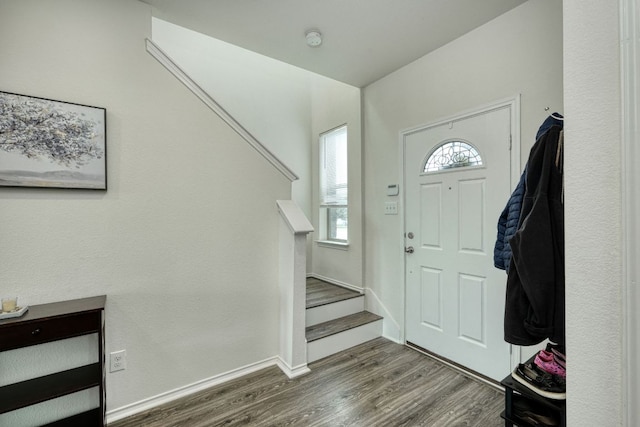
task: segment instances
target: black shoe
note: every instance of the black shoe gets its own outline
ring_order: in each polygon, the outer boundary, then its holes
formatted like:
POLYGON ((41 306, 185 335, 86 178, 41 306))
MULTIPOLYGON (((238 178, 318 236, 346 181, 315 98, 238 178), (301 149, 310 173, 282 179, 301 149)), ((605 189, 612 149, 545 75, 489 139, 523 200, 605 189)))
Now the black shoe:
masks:
POLYGON ((567 362, 567 356, 565 356, 567 353, 563 345, 547 343, 547 351, 550 351, 557 358, 561 360, 566 364, 567 362))
POLYGON ((539 369, 531 362, 526 364, 520 364, 513 373, 512 378, 524 386, 528 388, 537 394, 551 399, 562 400, 566 399, 566 382, 560 377, 550 374, 539 369))
POLYGON ((544 405, 527 398, 514 398, 512 406, 513 416, 517 421, 522 421, 526 424, 537 427, 554 427, 560 425, 558 411, 555 411, 544 405))

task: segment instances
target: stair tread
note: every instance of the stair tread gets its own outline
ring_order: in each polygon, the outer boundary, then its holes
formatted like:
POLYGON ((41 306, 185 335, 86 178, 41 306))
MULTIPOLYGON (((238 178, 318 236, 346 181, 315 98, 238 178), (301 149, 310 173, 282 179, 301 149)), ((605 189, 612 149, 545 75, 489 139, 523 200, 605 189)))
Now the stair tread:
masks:
POLYGON ((308 309, 336 302, 363 296, 364 295, 359 292, 313 278, 307 278, 306 283, 306 308, 308 309))
POLYGON ((382 319, 382 317, 367 311, 364 311, 357 313, 322 323, 315 325, 306 328, 306 334, 307 342, 310 342, 354 328, 382 319))

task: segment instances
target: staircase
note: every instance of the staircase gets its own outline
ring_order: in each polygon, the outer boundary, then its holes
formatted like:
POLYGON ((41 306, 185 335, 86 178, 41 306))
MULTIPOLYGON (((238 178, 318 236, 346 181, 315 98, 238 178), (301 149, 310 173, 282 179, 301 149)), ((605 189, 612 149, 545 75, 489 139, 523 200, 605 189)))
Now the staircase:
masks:
POLYGON ((312 362, 381 336, 382 332, 382 317, 369 312, 365 310, 364 294, 348 289, 314 278, 306 278, 306 321, 307 363, 312 362))

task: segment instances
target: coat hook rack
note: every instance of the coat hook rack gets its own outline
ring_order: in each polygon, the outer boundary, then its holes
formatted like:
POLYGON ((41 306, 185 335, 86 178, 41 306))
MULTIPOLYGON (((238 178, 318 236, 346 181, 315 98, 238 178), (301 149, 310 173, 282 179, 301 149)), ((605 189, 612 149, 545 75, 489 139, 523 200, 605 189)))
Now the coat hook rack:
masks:
MULTIPOLYGON (((557 113, 552 113, 551 115, 554 119, 563 121, 564 119, 564 117, 563 117, 557 113)), ((544 111, 547 112, 551 109, 548 106, 544 108, 544 111)))

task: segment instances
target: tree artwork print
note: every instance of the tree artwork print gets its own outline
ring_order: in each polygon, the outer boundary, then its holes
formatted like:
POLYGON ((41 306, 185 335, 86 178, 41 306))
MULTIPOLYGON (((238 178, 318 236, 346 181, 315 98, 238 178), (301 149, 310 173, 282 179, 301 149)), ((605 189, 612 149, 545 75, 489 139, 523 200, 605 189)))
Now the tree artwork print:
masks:
POLYGON ((8 93, 0 92, 0 186, 106 189, 106 109, 8 93))

